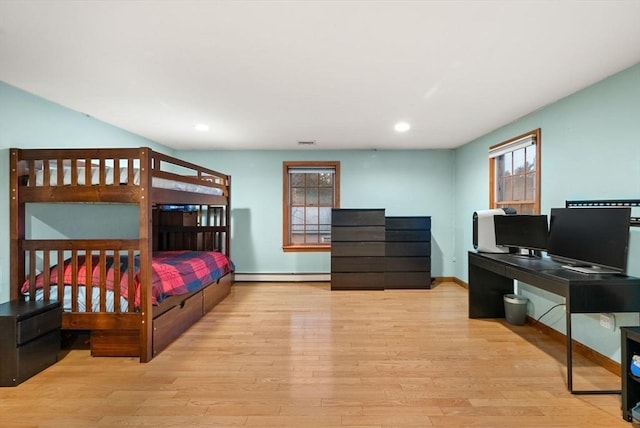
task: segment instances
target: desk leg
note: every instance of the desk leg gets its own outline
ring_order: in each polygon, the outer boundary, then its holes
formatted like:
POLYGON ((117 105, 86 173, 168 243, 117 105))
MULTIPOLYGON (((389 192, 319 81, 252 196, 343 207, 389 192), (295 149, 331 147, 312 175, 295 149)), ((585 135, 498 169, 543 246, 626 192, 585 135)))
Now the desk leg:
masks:
MULTIPOLYGON (((567 364, 567 386, 570 392, 575 395, 583 395, 606 394, 621 394, 621 390, 573 390, 573 372, 572 349, 571 319, 572 313, 567 309, 566 309, 566 344, 567 354, 566 358, 567 364)), ((567 308, 568 308, 569 302, 567 302, 567 308)))
POLYGON ((565 310, 566 316, 566 348, 567 356, 566 354, 567 374, 567 387, 571 393, 576 393, 573 389, 573 375, 572 352, 572 341, 571 318, 571 313, 569 310, 567 304, 567 309, 565 310))
POLYGON ((514 288, 512 279, 503 276, 469 263, 468 314, 469 318, 505 318, 504 300, 503 295, 513 293, 514 288))

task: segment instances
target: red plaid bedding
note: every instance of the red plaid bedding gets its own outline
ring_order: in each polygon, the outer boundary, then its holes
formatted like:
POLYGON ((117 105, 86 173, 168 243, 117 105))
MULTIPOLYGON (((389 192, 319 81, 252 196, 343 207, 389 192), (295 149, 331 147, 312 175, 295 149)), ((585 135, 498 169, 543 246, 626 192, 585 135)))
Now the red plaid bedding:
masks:
MULTIPOLYGON (((152 263, 152 303, 156 305, 169 296, 184 294, 198 289, 220 278, 234 270, 233 262, 220 252, 180 251, 154 252, 152 263)), ((127 256, 120 256, 120 291, 122 296, 128 299, 129 265, 127 256)), ((77 284, 83 286, 87 285, 87 264, 84 256, 79 256, 77 260, 78 265, 77 274, 77 284)), ((140 304, 139 259, 137 255, 134 260, 134 284, 136 292, 134 303, 137 308, 140 304)), ((91 269, 91 282, 92 286, 98 286, 100 281, 100 268, 98 256, 92 256, 91 269)), ((114 290, 114 257, 107 257, 106 287, 110 290, 114 290)), ((66 260, 64 264, 64 283, 70 285, 73 281, 73 272, 71 260, 66 260)), ((50 285, 57 285, 58 273, 58 266, 53 266, 50 271, 50 285)), ((42 274, 36 276, 36 288, 42 288, 44 281, 42 274)), ((30 284, 28 279, 22 286, 22 293, 29 293, 30 284)))

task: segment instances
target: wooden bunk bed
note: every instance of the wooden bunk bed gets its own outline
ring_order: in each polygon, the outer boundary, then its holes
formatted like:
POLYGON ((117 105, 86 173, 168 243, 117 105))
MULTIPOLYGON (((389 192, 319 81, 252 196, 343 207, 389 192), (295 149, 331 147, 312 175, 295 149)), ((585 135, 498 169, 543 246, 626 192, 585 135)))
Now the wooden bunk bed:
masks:
MULTIPOLYGON (((190 326, 229 294, 233 279, 233 263, 229 260, 230 242, 230 176, 141 147, 110 149, 10 149, 10 261, 11 299, 57 300, 64 302, 62 329, 89 331, 91 352, 95 356, 134 356, 147 363, 190 326), (27 229, 27 203, 57 203, 132 204, 138 207, 138 236, 133 239, 30 239, 27 229), (222 264, 204 274, 199 263, 197 276, 205 283, 180 284, 175 294, 154 289, 158 272, 168 268, 155 266, 156 256, 168 254, 182 257, 196 253, 218 260, 222 264)), ((174 281, 187 277, 175 268, 174 281)))

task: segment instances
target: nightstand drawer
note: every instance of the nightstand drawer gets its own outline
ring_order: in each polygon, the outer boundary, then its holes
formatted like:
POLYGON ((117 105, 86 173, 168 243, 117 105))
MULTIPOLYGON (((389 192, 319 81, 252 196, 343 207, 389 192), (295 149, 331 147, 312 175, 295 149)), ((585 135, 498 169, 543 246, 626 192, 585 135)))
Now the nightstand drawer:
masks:
POLYGON ((17 357, 16 361, 17 369, 17 376, 16 383, 20 383, 24 381, 55 363, 60 349, 60 330, 55 330, 48 333, 36 340, 32 341, 25 345, 17 348, 17 357))
POLYGON ((21 320, 17 323, 16 330, 16 344, 20 346, 53 330, 61 329, 61 314, 62 310, 59 306, 57 309, 52 310, 27 318, 21 320))

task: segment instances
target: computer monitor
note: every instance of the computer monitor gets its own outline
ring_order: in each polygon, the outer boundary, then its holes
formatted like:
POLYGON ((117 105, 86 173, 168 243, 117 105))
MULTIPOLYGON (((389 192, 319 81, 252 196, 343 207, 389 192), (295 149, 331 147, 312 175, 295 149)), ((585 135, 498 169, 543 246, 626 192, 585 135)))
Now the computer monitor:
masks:
POLYGON ((585 273, 622 273, 626 272, 631 212, 631 207, 583 207, 579 208, 557 208, 551 209, 548 245, 548 255, 554 259, 566 263, 565 267, 585 273))
POLYGON ((547 250, 548 230, 548 217, 545 215, 506 215, 502 216, 495 216, 494 221, 496 241, 496 245, 501 246, 528 250, 530 255, 540 255, 540 252, 547 250))

